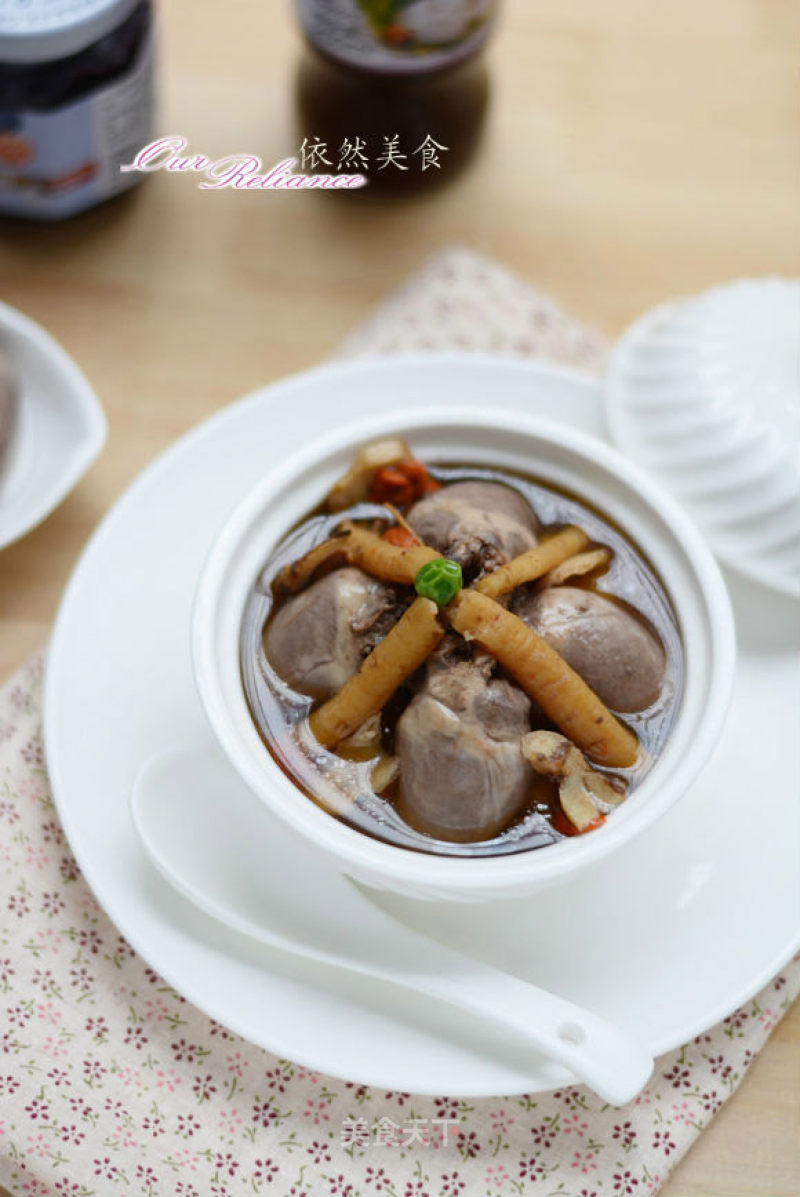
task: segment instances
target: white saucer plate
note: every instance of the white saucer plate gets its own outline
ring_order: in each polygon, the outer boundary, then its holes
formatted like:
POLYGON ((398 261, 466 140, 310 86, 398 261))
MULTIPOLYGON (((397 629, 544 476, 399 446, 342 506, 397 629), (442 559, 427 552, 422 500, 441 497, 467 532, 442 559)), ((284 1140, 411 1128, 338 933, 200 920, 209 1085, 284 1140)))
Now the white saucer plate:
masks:
MULTIPOLYGON (((229 407, 179 441, 144 473, 108 515, 85 551, 63 599, 48 659, 44 717, 47 760, 60 817, 84 875, 107 912, 137 951, 186 998, 249 1040, 314 1069, 392 1090, 472 1096, 544 1091, 564 1080, 547 1062, 521 1061, 515 1048, 434 1002, 254 945, 217 926, 171 891, 146 862, 128 815, 128 797, 137 770, 148 757, 177 745, 215 748, 193 685, 189 645, 191 605, 199 568, 224 519, 252 485, 296 447, 345 421, 408 405, 491 405, 554 418, 602 437, 601 387, 592 377, 565 368, 470 356, 424 357, 331 365, 264 389, 229 407)), ((800 833, 795 735, 800 707, 796 625, 792 601, 739 577, 730 579, 741 653, 729 722, 711 763, 685 799, 638 839, 571 883, 526 899, 466 907, 380 895, 380 904, 417 929, 597 1011, 642 1039, 658 1055, 710 1027, 760 989, 798 949, 796 898, 800 833)))
POLYGON ((62 502, 101 452, 107 435, 105 416, 93 389, 70 356, 40 325, 10 306, 0 303, 0 348, 11 361, 20 385, 14 424, 0 466, 0 550, 36 527, 62 502))

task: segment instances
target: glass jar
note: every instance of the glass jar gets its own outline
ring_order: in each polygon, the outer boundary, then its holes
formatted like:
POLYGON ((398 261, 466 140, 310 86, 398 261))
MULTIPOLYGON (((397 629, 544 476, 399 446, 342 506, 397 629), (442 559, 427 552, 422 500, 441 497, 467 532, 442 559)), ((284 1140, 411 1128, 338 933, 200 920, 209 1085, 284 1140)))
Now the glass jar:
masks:
POLYGON ((496 19, 498 0, 297 0, 297 12, 307 43, 297 76, 301 169, 334 173, 338 170, 365 174, 369 184, 355 194, 396 193, 405 194, 455 176, 472 157, 483 130, 489 97, 489 77, 482 53, 496 19))
POLYGON ((0 0, 0 213, 47 220, 61 219, 94 205, 138 183, 144 176, 135 172, 121 173, 119 167, 152 139, 154 112, 154 23, 150 0, 0 0))

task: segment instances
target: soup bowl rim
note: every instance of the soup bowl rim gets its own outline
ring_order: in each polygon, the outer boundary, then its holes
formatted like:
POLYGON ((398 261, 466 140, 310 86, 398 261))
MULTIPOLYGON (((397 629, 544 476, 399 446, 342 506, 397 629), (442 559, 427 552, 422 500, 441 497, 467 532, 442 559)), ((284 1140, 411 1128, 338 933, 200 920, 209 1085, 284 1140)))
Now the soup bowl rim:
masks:
POLYGON ((730 602, 721 573, 703 537, 676 501, 632 462, 596 437, 549 419, 496 409, 486 413, 455 406, 409 409, 362 418, 321 437, 295 453, 248 492, 225 522, 203 565, 193 603, 191 641, 195 683, 208 720, 227 759, 270 812, 329 857, 343 872, 371 885, 418 897, 476 900, 517 895, 560 882, 604 858, 648 828, 686 793, 712 752, 723 727, 732 691, 735 661, 735 637, 730 602), (440 437, 455 453, 473 437, 483 438, 487 467, 510 465, 534 445, 546 446, 553 457, 535 471, 542 481, 562 484, 572 473, 575 497, 591 503, 605 490, 605 502, 597 505, 636 542, 639 527, 660 528, 660 541, 645 550, 665 584, 679 623, 684 649, 684 677, 679 709, 662 754, 629 799, 596 831, 535 849, 484 857, 429 854, 379 840, 334 817, 308 798, 278 765, 262 742, 247 705, 239 667, 239 635, 246 598, 270 553, 301 516, 322 500, 330 482, 361 444, 392 433, 423 443, 440 437), (573 479, 579 464, 582 471, 577 488, 573 479))

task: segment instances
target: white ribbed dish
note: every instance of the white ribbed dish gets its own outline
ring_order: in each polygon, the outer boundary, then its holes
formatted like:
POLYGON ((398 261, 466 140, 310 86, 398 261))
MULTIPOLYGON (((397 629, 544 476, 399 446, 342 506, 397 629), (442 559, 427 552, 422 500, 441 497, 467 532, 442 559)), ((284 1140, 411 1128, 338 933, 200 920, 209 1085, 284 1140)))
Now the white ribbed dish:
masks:
POLYGON ((659 480, 683 504, 705 532, 716 554, 726 565, 785 594, 800 595, 800 281, 770 278, 740 281, 654 308, 626 331, 612 353, 607 377, 606 412, 611 437, 622 451, 659 480))

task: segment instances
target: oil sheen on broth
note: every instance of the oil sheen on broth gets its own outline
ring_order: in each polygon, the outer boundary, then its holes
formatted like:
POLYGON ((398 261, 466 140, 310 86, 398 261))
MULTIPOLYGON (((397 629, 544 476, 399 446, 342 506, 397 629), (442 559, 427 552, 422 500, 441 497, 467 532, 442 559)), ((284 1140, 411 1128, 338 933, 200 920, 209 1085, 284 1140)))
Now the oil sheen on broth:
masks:
MULTIPOLYGON (((330 536, 343 519, 387 518, 386 509, 378 504, 363 503, 334 515, 314 513, 292 530, 273 553, 256 582, 246 604, 240 636, 240 663, 245 692, 253 719, 268 751, 294 784, 321 807, 363 833, 410 850, 453 856, 495 856, 540 848, 564 838, 551 822, 559 807, 554 784, 532 773, 530 798, 511 826, 480 842, 460 843, 434 837, 402 816, 394 784, 378 796, 371 787, 370 774, 375 759, 346 759, 322 748, 310 734, 304 721, 314 704, 312 699, 290 688, 271 667, 264 649, 264 629, 282 601, 273 595, 272 582, 282 568, 330 536)), ((600 577, 569 582, 625 606, 655 632, 665 650, 666 666, 658 699, 646 709, 620 716, 638 737, 642 751, 633 768, 608 770, 626 781, 629 793, 639 784, 661 752, 679 707, 682 680, 682 647, 676 619, 664 586, 645 556, 609 519, 568 493, 515 473, 470 466, 428 466, 429 473, 442 484, 481 480, 501 483, 519 492, 531 505, 544 534, 571 523, 583 529, 592 541, 612 550, 610 567, 600 577)), ((413 687, 404 686, 386 708, 382 719, 384 745, 391 749, 395 723, 412 697, 413 687)), ((539 720, 535 726, 554 727, 539 720)))

